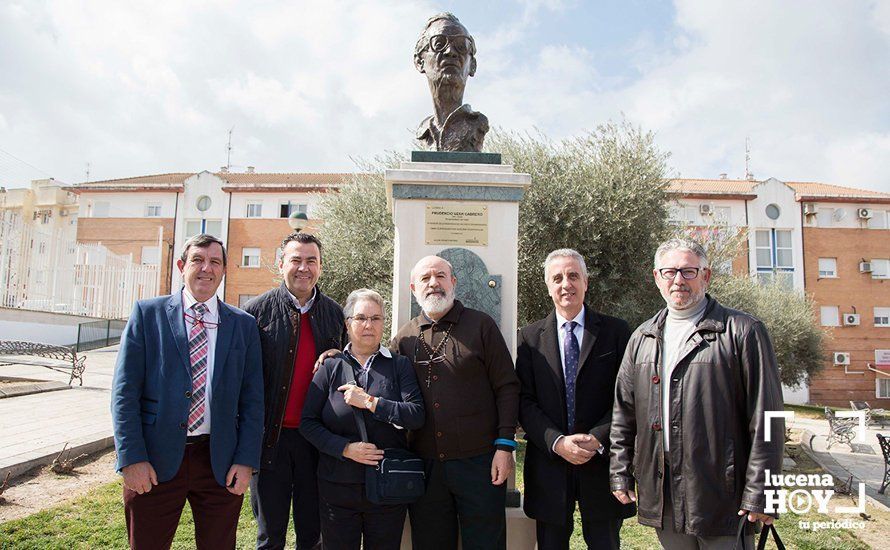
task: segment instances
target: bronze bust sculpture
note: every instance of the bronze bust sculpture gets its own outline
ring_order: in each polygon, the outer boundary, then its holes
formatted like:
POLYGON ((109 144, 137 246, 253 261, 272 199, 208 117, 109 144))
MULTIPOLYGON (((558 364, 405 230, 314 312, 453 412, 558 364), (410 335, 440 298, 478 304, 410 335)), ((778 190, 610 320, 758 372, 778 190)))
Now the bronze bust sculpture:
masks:
POLYGON ((452 13, 440 13, 430 17, 415 47, 414 64, 419 72, 426 74, 433 101, 434 113, 422 121, 416 135, 417 139, 438 151, 481 151, 485 135, 489 129, 489 124, 486 116, 463 103, 464 90, 469 77, 474 75, 476 70, 475 43, 467 30, 452 13))

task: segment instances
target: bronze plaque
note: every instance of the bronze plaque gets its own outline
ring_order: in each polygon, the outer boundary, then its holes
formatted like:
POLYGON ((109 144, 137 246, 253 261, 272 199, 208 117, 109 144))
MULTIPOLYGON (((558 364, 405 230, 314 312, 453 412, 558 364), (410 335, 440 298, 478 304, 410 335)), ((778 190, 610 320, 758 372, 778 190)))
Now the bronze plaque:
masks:
POLYGON ((488 246, 488 205, 452 202, 454 203, 427 203, 425 211, 425 240, 427 245, 488 246))

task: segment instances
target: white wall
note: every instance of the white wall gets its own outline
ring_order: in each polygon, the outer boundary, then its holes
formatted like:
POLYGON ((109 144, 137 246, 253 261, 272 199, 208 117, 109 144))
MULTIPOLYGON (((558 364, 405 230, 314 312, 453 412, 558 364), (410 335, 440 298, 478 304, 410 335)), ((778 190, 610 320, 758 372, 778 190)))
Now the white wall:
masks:
MULTIPOLYGON (((221 222, 221 234, 217 235, 223 242, 228 242, 228 219, 231 194, 223 191, 222 187, 225 183, 221 178, 207 171, 203 171, 186 179, 184 183, 184 192, 179 195, 177 210, 178 214, 175 221, 175 241, 173 249, 178 256, 184 245, 186 238, 186 222, 203 219, 221 222), (211 207, 204 212, 199 211, 196 206, 198 198, 205 195, 211 198, 211 207)), ((177 289, 182 285, 181 275, 174 262, 171 277, 172 289, 177 289)), ((217 291, 217 296, 224 297, 225 278, 217 291)))
POLYGON ((716 216, 701 215, 700 210, 701 204, 707 204, 714 208, 730 208, 730 213, 727 225, 739 227, 746 225, 747 219, 744 200, 732 199, 693 199, 681 198, 670 202, 671 214, 671 219, 699 226, 717 225, 716 216), (691 209, 682 213, 678 212, 678 208, 691 209), (690 212, 691 216, 683 215, 690 212))
POLYGON ((124 218, 145 218, 147 204, 161 204, 161 218, 173 218, 176 212, 176 192, 139 192, 129 191, 127 192, 95 192, 81 193, 80 198, 78 217, 83 218, 95 217, 93 205, 97 202, 106 202, 110 204, 107 217, 124 218))
POLYGON ((232 201, 231 218, 235 219, 246 218, 247 203, 262 203, 262 219, 280 218, 280 205, 289 201, 293 204, 307 204, 307 216, 311 218, 315 217, 317 207, 320 201, 320 193, 246 193, 238 192, 232 194, 232 201))
POLYGON ((795 289, 803 291, 804 287, 803 252, 802 243, 802 225, 800 205, 796 200, 796 195, 793 189, 784 183, 774 178, 770 178, 754 187, 753 191, 758 195, 748 203, 749 237, 749 263, 752 267, 752 272, 756 270, 756 229, 779 229, 792 231, 793 265, 794 265, 793 284, 795 289), (774 204, 778 206, 780 211, 779 217, 774 220, 767 216, 766 209, 769 204, 774 204))
POLYGON ((805 227, 852 228, 850 229, 870 228, 877 230, 886 230, 890 225, 890 217, 888 213, 890 206, 886 204, 844 203, 825 201, 805 201, 814 203, 819 213, 815 215, 809 215, 805 217, 805 227), (857 211, 861 208, 871 209, 875 215, 874 222, 883 221, 883 227, 879 229, 874 228, 877 223, 869 224, 868 220, 858 218, 857 211))

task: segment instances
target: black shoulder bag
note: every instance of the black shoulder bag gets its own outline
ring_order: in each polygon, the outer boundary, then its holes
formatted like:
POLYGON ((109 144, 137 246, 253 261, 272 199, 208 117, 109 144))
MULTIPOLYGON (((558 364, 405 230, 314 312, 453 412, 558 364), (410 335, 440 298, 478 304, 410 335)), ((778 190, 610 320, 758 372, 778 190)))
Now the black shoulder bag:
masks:
MULTIPOLYGON (((778 533, 774 525, 768 525, 764 524, 757 544, 757 550, 764 550, 770 535, 771 535, 778 550, 785 550, 785 546, 780 538, 778 533)), ((736 538, 736 542, 734 548, 736 550, 748 550, 744 533, 747 520, 747 513, 740 520, 736 538)))
MULTIPOLYGON (((371 503, 386 505, 409 504, 418 500, 425 493, 425 476, 423 460, 406 449, 394 448, 386 448, 384 452, 384 456, 376 466, 366 466, 365 477, 365 488, 366 496, 371 503)), ((355 407, 352 407, 359 433, 363 442, 369 442, 367 430, 362 411, 355 407)), ((352 375, 352 382, 347 382, 357 385, 352 375)))

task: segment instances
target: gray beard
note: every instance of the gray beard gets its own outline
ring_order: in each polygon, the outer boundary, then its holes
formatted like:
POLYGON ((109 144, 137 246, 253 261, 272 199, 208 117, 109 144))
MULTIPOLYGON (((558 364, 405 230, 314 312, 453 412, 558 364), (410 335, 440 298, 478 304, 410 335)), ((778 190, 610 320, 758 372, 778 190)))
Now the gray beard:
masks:
POLYGON ((420 304, 424 312, 428 314, 438 315, 447 312, 453 305, 455 297, 453 292, 449 292, 444 296, 433 294, 429 295, 422 300, 420 304))

